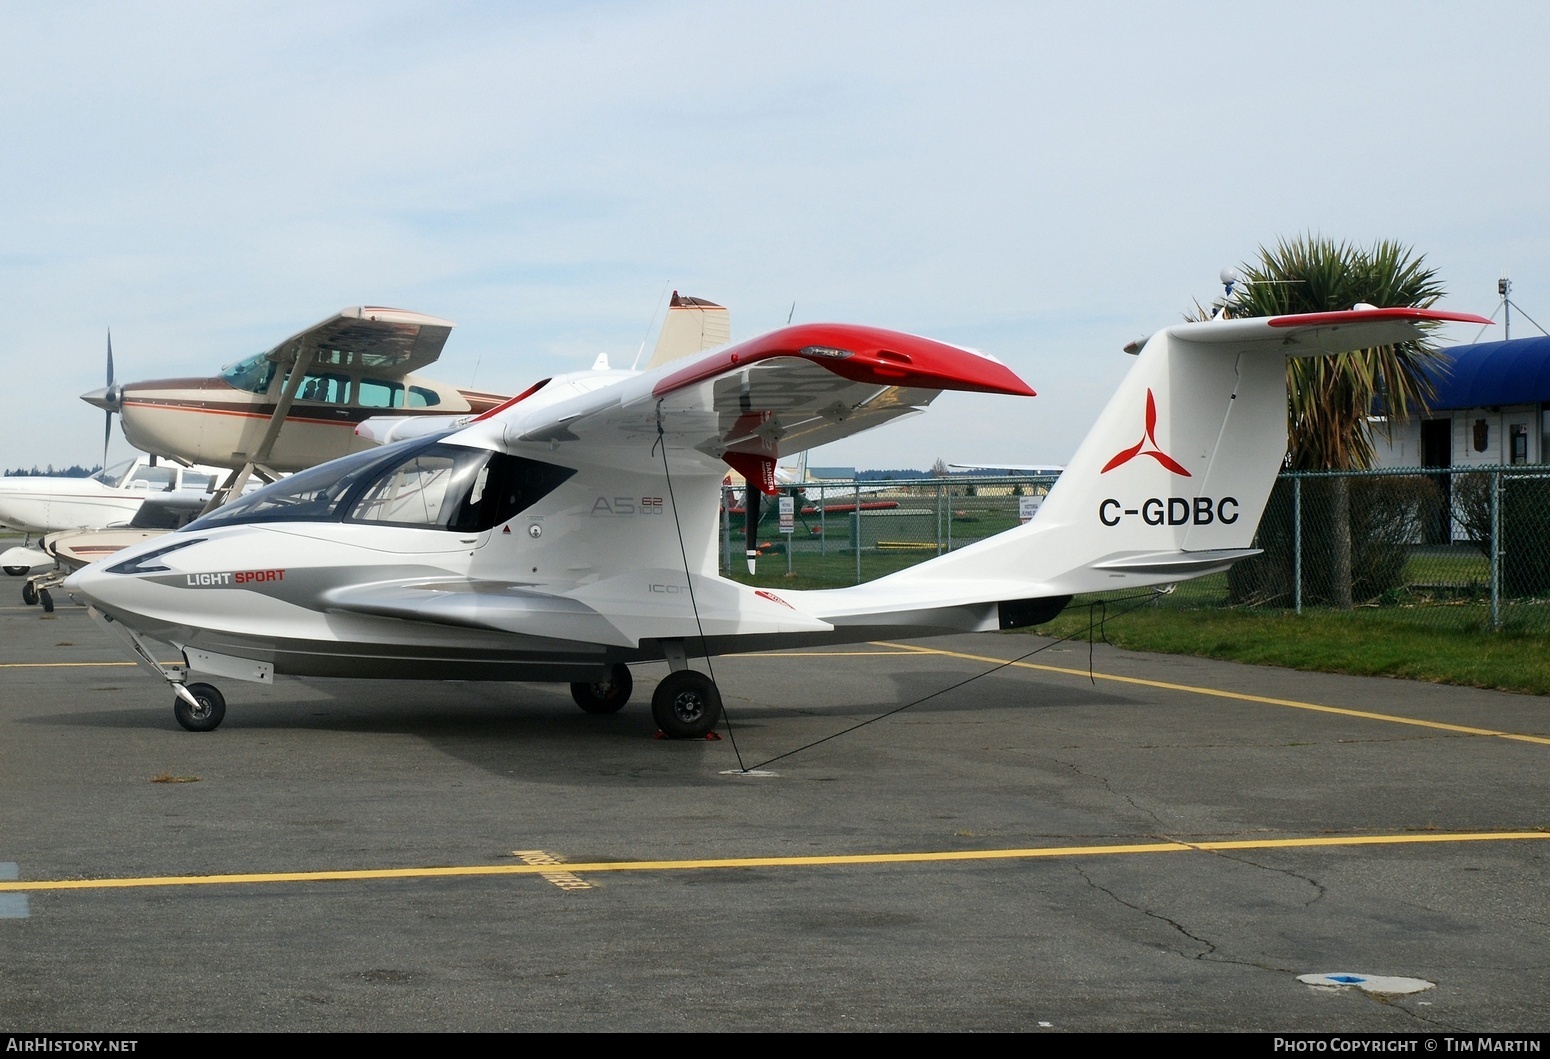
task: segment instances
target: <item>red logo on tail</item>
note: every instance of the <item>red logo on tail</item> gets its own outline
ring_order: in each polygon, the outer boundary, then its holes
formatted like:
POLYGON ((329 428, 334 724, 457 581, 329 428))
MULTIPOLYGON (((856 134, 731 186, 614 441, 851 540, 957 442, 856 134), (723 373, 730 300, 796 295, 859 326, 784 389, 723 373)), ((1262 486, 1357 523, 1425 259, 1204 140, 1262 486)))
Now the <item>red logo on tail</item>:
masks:
POLYGON ((1182 476, 1191 477, 1191 473, 1174 459, 1160 450, 1155 438, 1155 429, 1157 417, 1155 401, 1152 391, 1148 388, 1146 405, 1145 428, 1143 438, 1133 446, 1118 453, 1103 467, 1101 473, 1105 473, 1128 462, 1139 455, 1150 456, 1169 471, 1182 476))

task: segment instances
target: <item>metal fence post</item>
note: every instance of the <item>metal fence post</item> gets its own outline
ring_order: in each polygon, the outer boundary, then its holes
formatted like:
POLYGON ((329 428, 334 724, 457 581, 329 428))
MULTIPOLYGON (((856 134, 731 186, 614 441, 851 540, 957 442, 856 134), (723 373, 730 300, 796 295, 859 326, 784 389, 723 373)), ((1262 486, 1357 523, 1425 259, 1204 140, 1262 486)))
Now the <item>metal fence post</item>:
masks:
POLYGON ((1293 552, 1294 608, 1295 614, 1302 615, 1302 480, 1300 476, 1293 479, 1294 503, 1293 552))
POLYGON ((949 478, 947 488, 947 550, 953 550, 953 492, 952 481, 954 480, 949 478))
POLYGON ((1499 631, 1501 626, 1500 613, 1501 559, 1502 558, 1500 509, 1502 478, 1500 467, 1492 467, 1491 472, 1490 517, 1490 624, 1493 631, 1499 631))
POLYGON ((730 508, 732 491, 730 486, 723 484, 722 489, 722 519, 723 541, 723 568, 730 575, 732 569, 730 520, 731 516, 730 508))
POLYGON ((861 506, 859 481, 855 481, 853 485, 854 489, 854 504, 851 524, 855 562, 855 583, 860 584, 862 580, 861 559, 861 506))
POLYGON ((942 551, 942 542, 943 538, 942 523, 943 499, 943 481, 938 478, 937 487, 936 520, 936 554, 940 555, 942 551))

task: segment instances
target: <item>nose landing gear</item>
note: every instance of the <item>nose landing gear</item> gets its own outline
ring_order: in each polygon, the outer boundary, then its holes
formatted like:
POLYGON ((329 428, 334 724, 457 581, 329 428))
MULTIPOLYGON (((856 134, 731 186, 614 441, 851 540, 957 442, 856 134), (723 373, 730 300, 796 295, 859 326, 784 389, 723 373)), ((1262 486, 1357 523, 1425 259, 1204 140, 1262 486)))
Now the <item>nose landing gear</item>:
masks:
POLYGON ((174 715, 178 723, 187 730, 199 732, 214 730, 223 720, 225 712, 225 701, 223 695, 213 686, 206 683, 172 685, 176 694, 173 705, 174 715))

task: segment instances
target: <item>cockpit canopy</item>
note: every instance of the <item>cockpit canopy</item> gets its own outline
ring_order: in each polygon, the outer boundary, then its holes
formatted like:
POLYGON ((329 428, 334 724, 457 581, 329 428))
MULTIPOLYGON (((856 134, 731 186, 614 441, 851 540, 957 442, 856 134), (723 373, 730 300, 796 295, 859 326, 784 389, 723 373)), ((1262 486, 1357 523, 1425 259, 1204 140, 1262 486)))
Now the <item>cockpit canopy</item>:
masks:
POLYGON ((341 522, 478 532, 507 521, 546 496, 575 473, 574 469, 489 450, 442 444, 442 433, 361 452, 294 474, 239 499, 195 521, 188 530, 261 522, 341 522))

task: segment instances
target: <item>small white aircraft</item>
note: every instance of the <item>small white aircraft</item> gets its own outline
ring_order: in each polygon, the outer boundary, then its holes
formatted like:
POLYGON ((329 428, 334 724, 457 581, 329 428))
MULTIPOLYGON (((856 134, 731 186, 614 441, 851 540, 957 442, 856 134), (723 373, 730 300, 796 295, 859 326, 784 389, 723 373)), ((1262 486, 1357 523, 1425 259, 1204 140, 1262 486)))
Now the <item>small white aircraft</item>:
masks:
MULTIPOLYGON (((128 525, 149 497, 211 495, 220 471, 208 468, 185 467, 140 456, 81 478, 46 476, 8 476, 0 479, 0 525, 26 533, 29 537, 69 530, 95 529, 128 525)), ((25 546, 0 554, 0 563, 8 575, 19 576, 35 565, 53 560, 41 552, 25 546)))
MULTIPOLYGON (((62 558, 53 545, 63 536, 75 537, 133 526, 158 527, 158 532, 186 523, 210 501, 221 473, 218 469, 163 463, 142 455, 82 478, 47 476, 8 476, 0 479, 0 524, 27 534, 23 544, 0 552, 0 566, 8 575, 21 577, 42 570, 23 585, 22 598, 29 605, 42 603, 47 611, 53 609, 48 590, 63 583, 65 570, 55 568, 62 558), (31 546, 33 536, 41 537, 41 548, 31 546)), ((131 538, 118 537, 120 546, 131 538)))
POLYGON ((364 423, 362 434, 399 441, 295 474, 164 536, 74 573, 66 587, 125 639, 138 661, 173 685, 176 720, 189 730, 212 730, 224 717, 225 699, 210 683, 187 683, 190 673, 269 683, 278 675, 570 681, 575 700, 588 713, 614 712, 630 698, 632 663, 666 660, 670 669, 652 697, 653 718, 667 736, 707 735, 721 717, 721 695, 710 678, 688 667, 693 656, 1029 626, 1048 621, 1079 592, 1162 585, 1223 570, 1246 556, 1286 447, 1285 360, 1417 339, 1430 321, 1482 322, 1478 316, 1414 309, 1371 310, 1181 324, 1154 334, 1031 522, 878 580, 848 588, 774 593, 724 579, 717 574, 717 501, 729 462, 769 492, 777 458, 917 412, 946 388, 1031 397, 1029 386, 994 358, 923 338, 851 324, 803 324, 642 372, 597 371, 557 377, 482 415, 364 423), (182 653, 183 665, 162 667, 147 640, 163 641, 182 653))

